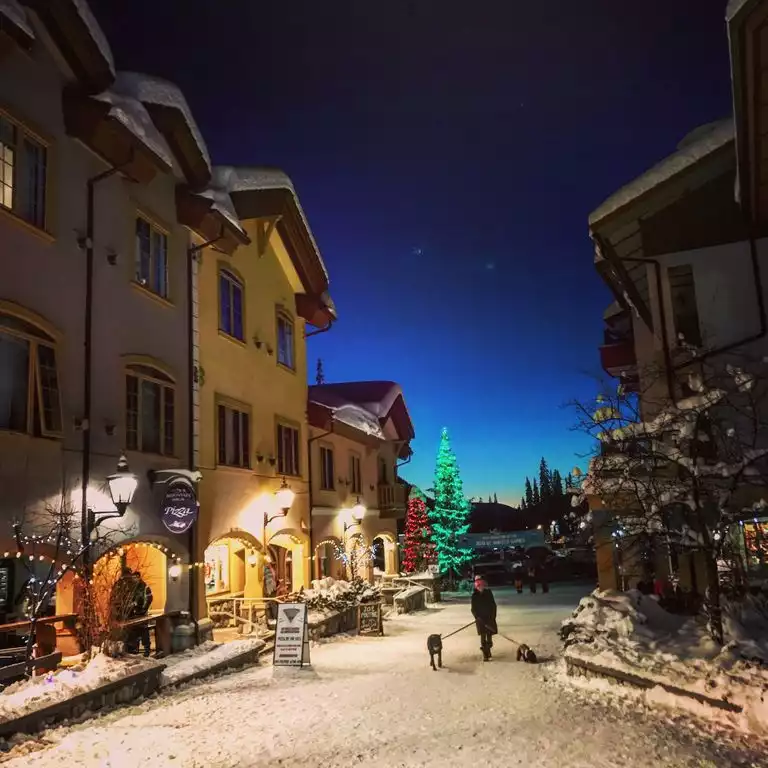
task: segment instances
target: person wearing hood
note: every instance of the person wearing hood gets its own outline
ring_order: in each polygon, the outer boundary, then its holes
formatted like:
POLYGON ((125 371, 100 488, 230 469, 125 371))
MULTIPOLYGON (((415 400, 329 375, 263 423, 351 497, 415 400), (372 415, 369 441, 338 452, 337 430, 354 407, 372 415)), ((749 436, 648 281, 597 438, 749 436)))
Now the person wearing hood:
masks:
POLYGON ((492 636, 498 632, 496 619, 497 608, 493 594, 481 576, 476 576, 474 582, 474 589, 471 600, 471 609, 481 641, 481 649, 484 661, 491 660, 492 636))

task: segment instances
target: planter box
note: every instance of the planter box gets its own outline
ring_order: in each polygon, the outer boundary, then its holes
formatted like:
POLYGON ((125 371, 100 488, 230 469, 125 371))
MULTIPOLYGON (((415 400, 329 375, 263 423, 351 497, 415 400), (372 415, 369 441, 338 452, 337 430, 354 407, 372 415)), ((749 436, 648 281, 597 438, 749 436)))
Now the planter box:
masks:
POLYGON ((426 609, 426 600, 427 588, 419 586, 413 586, 399 592, 394 598, 394 603, 396 614, 409 613, 420 610, 426 609))
POLYGON ((154 693, 159 689, 161 672, 166 668, 164 664, 157 665, 98 688, 78 695, 65 701, 56 703, 11 720, 0 722, 0 737, 8 737, 17 733, 35 733, 57 722, 80 717, 87 712, 94 712, 106 707, 127 703, 154 693))
POLYGON ((357 607, 355 606, 340 613, 331 614, 319 621, 309 623, 309 635, 311 640, 316 640, 322 637, 326 637, 343 632, 352 631, 357 629, 357 607))

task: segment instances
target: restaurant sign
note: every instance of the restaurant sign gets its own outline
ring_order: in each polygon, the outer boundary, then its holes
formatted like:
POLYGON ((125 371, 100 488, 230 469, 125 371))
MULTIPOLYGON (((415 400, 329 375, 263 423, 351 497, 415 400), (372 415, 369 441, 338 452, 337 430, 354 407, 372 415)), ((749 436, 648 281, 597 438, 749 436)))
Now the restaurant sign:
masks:
POLYGON ((539 546, 546 546, 543 530, 526 531, 499 533, 466 534, 458 537, 459 546, 477 550, 486 549, 508 549, 519 548, 526 549, 539 546))
POLYGON ((165 494, 162 507, 162 520, 165 526, 171 533, 182 534, 188 531, 196 521, 199 508, 197 497, 192 483, 184 477, 178 477, 171 480, 165 494))

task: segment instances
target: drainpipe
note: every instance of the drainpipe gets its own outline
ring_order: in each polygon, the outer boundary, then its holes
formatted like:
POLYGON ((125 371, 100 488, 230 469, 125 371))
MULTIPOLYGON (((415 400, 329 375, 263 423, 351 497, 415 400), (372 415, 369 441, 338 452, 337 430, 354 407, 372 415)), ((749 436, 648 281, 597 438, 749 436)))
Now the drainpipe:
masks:
POLYGON ((334 321, 330 320, 327 325, 319 329, 305 334, 305 339, 310 338, 317 335, 328 332, 333 327, 333 322, 334 321))
POLYGON ((95 185, 119 172, 121 166, 113 166, 87 180, 87 201, 85 247, 86 251, 86 271, 84 333, 84 358, 83 377, 84 399, 81 427, 83 435, 82 440, 82 484, 81 507, 81 536, 84 549, 83 556, 83 565, 87 576, 91 565, 91 553, 86 546, 94 526, 93 513, 88 509, 87 492, 90 480, 92 386, 92 345, 94 261, 94 191, 95 185))
MULTIPOLYGON (((314 437, 308 438, 307 443, 308 472, 309 474, 308 491, 309 513, 310 517, 309 524, 310 569, 312 577, 314 574, 314 564, 315 560, 312 519, 313 500, 312 469, 312 443, 329 435, 334 433, 333 424, 335 423, 331 420, 331 429, 314 437)), ((310 583, 314 579, 310 578, 310 583)))
MULTIPOLYGON (((187 317, 188 353, 188 378, 189 382, 188 395, 188 468, 193 471, 197 469, 194 442, 194 394, 196 379, 194 356, 194 264, 198 255, 201 251, 222 239, 224 235, 224 229, 222 225, 219 235, 213 239, 195 246, 189 247, 187 251, 187 291, 188 313, 187 317)), ((195 628, 195 641, 197 646, 200 642, 200 637, 197 611, 197 578, 191 575, 197 573, 190 567, 189 592, 190 616, 195 628)), ((190 527, 188 546, 190 554, 190 560, 194 561, 198 545, 198 523, 190 527)))

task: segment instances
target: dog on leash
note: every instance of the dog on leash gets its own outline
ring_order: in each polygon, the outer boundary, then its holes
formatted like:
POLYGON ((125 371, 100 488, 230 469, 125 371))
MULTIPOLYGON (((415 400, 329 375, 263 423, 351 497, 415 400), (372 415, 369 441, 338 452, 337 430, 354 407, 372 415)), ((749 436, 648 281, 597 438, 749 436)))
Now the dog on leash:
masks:
POLYGON ((430 634, 427 639, 427 646, 430 656, 430 664, 433 670, 436 671, 438 667, 442 668, 442 637, 438 634, 430 634), (435 657, 437 657, 437 667, 435 664, 435 657))
POLYGON ((537 663, 537 658, 535 653, 527 644, 519 644, 517 651, 517 662, 521 661, 533 664, 537 663))

